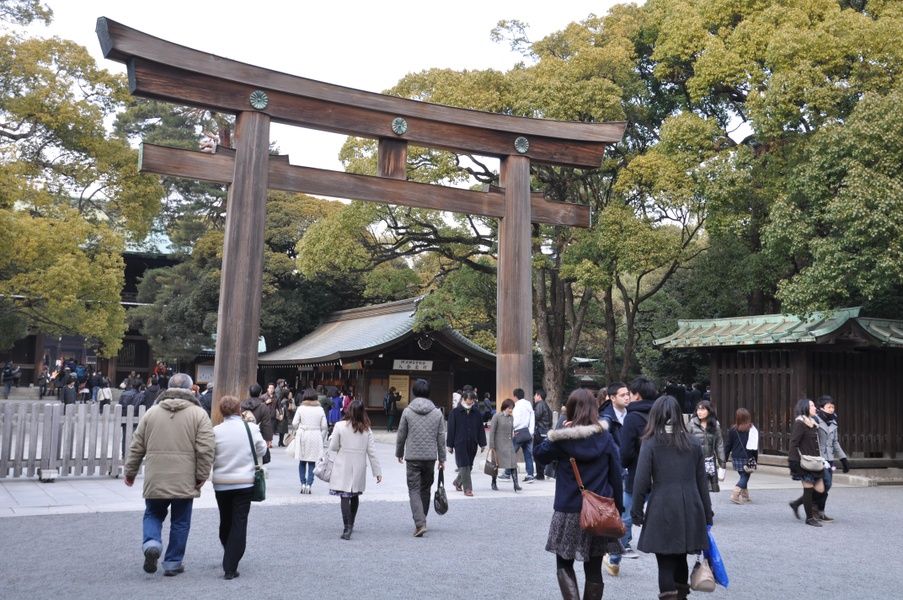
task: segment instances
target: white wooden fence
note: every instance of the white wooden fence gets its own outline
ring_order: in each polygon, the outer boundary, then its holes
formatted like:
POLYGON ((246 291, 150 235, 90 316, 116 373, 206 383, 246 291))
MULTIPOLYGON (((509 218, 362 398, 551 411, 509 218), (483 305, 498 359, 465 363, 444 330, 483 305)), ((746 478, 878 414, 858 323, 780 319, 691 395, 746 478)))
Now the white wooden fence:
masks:
POLYGON ((37 477, 42 481, 51 481, 58 476, 86 477, 95 476, 119 477, 134 429, 146 409, 140 406, 136 415, 134 406, 128 406, 124 417, 119 404, 105 405, 102 411, 98 404, 77 404, 65 406, 57 402, 25 401, 0 402, 0 478, 15 477, 37 477))

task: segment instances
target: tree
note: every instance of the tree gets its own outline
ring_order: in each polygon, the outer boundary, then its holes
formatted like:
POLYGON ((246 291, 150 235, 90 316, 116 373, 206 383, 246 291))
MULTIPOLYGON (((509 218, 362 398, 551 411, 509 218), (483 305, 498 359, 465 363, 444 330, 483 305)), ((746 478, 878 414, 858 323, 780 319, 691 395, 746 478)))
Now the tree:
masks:
MULTIPOLYGON (((277 348, 293 342, 316 327, 321 318, 333 311, 356 306, 360 295, 359 285, 345 277, 324 275, 316 278, 305 278, 295 267, 295 247, 306 230, 320 219, 340 210, 340 204, 297 194, 271 192, 268 197, 261 310, 261 333, 269 348, 277 348)), ((148 304, 130 310, 130 319, 147 338, 155 356, 181 360, 192 360, 205 348, 212 348, 217 323, 223 238, 222 230, 212 228, 194 241, 191 253, 181 264, 147 272, 139 285, 139 302, 148 304)))
MULTIPOLYGON (((84 48, 59 38, 28 38, 11 30, 0 35, 0 225, 4 233, 0 248, 0 292, 7 309, 15 313, 19 333, 23 325, 50 333, 74 333, 99 342, 101 354, 116 354, 125 328, 125 316, 118 299, 123 283, 122 247, 125 239, 142 239, 151 225, 162 191, 154 178, 137 173, 137 155, 123 139, 107 134, 103 123, 129 98, 124 80, 98 68, 84 48)), ((33 1, 7 1, 0 4, 0 18, 25 25, 37 17, 48 22, 52 14, 43 4, 33 1)))

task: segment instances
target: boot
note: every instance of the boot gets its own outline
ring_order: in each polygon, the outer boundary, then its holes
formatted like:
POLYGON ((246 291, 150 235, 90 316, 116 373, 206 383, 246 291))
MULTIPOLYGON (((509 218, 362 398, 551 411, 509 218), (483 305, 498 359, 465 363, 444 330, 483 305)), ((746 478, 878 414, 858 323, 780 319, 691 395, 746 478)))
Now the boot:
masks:
POLYGON ((803 496, 789 503, 789 505, 793 511, 794 515, 798 520, 801 519, 799 512, 799 508, 803 503, 803 496))
POLYGON ((815 527, 822 527, 822 524, 814 517, 813 496, 814 491, 813 488, 804 488, 803 495, 803 505, 806 516, 806 524, 815 527))
POLYGON ((558 568, 557 571, 557 576, 558 582, 562 596, 562 600, 580 600, 580 597, 578 585, 574 571, 571 569, 558 568))
POLYGON ((687 584, 676 583, 677 591, 677 600, 686 600, 688 596, 691 592, 691 587, 687 584))
POLYGON ((667 591, 665 592, 661 592, 658 596, 659 600, 678 600, 679 596, 677 591, 667 591))
POLYGON ((602 581, 592 581, 586 580, 584 589, 583 600, 601 600, 603 596, 604 584, 602 581))
POLYGON ((735 504, 741 504, 742 502, 740 495, 741 490, 737 485, 733 489, 730 499, 731 502, 735 504))
POLYGON ((517 492, 522 490, 522 488, 519 484, 518 478, 519 480, 517 469, 514 469, 512 477, 513 483, 514 491, 517 492))
POLYGON ((747 504, 745 503, 750 503, 751 501, 749 497, 748 488, 745 488, 740 490, 740 496, 742 503, 747 504))
POLYGON ((355 523, 359 505, 359 497, 355 496, 356 497, 351 498, 350 505, 351 513, 350 517, 349 530, 349 535, 353 530, 355 523))
POLYGON ((491 485, 491 489, 494 491, 498 491, 497 480, 496 478, 492 478, 491 485))
POLYGON ((351 515, 350 498, 341 498, 340 506, 342 514, 344 529, 340 537, 342 540, 350 540, 351 534, 351 515))

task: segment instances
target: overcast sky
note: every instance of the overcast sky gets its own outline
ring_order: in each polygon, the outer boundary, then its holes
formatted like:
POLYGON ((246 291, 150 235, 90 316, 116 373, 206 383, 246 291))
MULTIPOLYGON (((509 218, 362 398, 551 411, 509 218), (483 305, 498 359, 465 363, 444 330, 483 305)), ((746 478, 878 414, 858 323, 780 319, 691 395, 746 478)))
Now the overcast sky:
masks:
MULTIPOLYGON (((206 52, 300 76, 378 93, 393 86, 405 74, 431 68, 507 70, 522 58, 503 44, 490 41, 490 32, 500 19, 517 19, 529 24, 530 40, 537 40, 591 14, 604 15, 615 0, 458 0, 451 2, 396 0, 253 0, 246 2, 226 0, 46 0, 55 13, 51 27, 37 30, 44 35, 55 35, 78 42, 88 48, 103 67, 124 73, 124 65, 103 59, 94 29, 97 17, 104 16, 150 34, 206 52)), ((283 153, 289 153, 292 164, 342 170, 337 158, 344 136, 273 124, 272 137, 283 153)))

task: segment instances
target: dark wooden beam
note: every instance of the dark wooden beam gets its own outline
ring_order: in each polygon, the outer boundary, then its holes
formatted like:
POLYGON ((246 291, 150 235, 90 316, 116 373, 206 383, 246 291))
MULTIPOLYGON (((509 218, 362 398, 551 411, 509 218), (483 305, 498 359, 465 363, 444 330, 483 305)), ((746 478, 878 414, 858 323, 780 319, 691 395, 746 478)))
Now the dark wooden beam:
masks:
POLYGON ((396 179, 406 180, 407 143, 401 140, 386 138, 380 138, 378 145, 378 166, 379 176, 396 179))
POLYGON ((400 116, 408 123, 402 138, 425 146, 500 157, 514 154, 514 140, 521 136, 527 138, 530 147, 523 153, 533 161, 592 168, 599 167, 605 146, 621 140, 626 124, 621 122, 601 123, 568 122, 528 118, 456 108, 357 90, 290 75, 223 58, 162 40, 105 18, 97 21, 97 33, 105 56, 128 64, 133 93, 177 103, 197 105, 235 113, 249 109, 249 92, 260 89, 268 94, 270 102, 263 110, 275 121, 341 133, 378 138, 396 136, 391 127, 392 120, 400 116))
MULTIPOLYGON (((514 153, 515 141, 520 134, 409 116, 405 118, 407 128, 404 136, 397 136, 392 129, 392 123, 398 114, 374 111, 358 105, 346 105, 267 89, 268 105, 262 110, 275 122, 354 136, 377 138, 395 138, 422 146, 478 155, 501 157, 514 153)), ((128 62, 129 85, 132 95, 233 113, 248 109, 250 96, 258 87, 211 76, 204 73, 196 73, 140 59, 133 59, 128 62)), ((570 166, 596 168, 601 164, 606 142, 575 142, 557 137, 528 136, 529 149, 523 154, 539 162, 570 166)))
MULTIPOLYGON (((351 174, 291 165, 282 157, 270 157, 269 170, 269 188, 284 191, 304 193, 321 196, 370 201, 501 218, 505 215, 505 190, 483 192, 370 176, 351 174)), ((231 184, 234 165, 234 152, 224 149, 212 154, 148 144, 141 146, 141 171, 224 184, 231 184)), ((588 206, 546 200, 541 194, 530 194, 532 221, 544 224, 587 227, 591 224, 588 206)))

